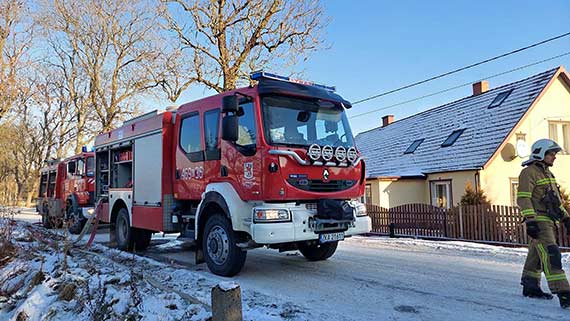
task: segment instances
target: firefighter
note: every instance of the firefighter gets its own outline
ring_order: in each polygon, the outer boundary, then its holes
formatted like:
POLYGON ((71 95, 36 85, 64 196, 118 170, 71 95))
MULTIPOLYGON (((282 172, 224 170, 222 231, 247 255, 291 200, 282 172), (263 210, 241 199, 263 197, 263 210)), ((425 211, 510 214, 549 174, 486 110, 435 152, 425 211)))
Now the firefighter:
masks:
POLYGON ((555 177, 549 169, 553 164, 556 158, 556 153, 563 150, 554 140, 542 139, 537 141, 532 145, 530 159, 522 163, 524 167, 519 177, 519 186, 517 196, 517 202, 523 216, 526 226, 527 234, 530 238, 528 254, 523 270, 521 282, 524 297, 543 299, 553 299, 552 294, 543 292, 540 287, 542 273, 545 274, 551 292, 558 295, 561 307, 565 309, 570 308, 570 287, 561 263, 561 253, 556 240, 558 222, 562 222, 570 232, 570 217, 562 205, 559 187, 556 183, 555 177))

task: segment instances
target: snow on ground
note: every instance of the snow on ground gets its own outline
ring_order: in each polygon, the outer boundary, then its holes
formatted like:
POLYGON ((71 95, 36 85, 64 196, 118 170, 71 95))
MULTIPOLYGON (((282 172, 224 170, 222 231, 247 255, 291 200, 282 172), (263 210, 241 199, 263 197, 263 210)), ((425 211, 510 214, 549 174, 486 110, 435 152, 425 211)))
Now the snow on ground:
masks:
MULTIPOLYGON (((149 320, 208 320, 210 316, 210 290, 220 282, 210 275, 203 276, 187 269, 164 264, 148 258, 108 248, 100 244, 94 244, 88 252, 78 248, 71 248, 67 257, 63 253, 64 242, 61 231, 48 231, 37 225, 31 225, 26 222, 0 219, 0 228, 11 225, 11 239, 19 250, 13 259, 0 265, 0 320, 149 320)), ((314 319, 298 309, 290 302, 263 295, 248 289, 242 289, 244 320, 309 320, 314 319)), ((221 285, 225 288, 232 287, 231 283, 225 282, 221 285)))
MULTIPOLYGON (((210 289, 221 282, 233 281, 241 286, 245 320, 486 320, 570 320, 570 311, 560 309, 557 300, 539 301, 522 298, 519 275, 526 255, 526 248, 508 248, 474 243, 395 239, 380 237, 352 237, 341 243, 335 255, 326 262, 308 262, 297 252, 280 253, 274 250, 260 249, 250 251, 242 273, 231 279, 210 274, 205 265, 191 265, 191 255, 173 235, 155 234, 151 248, 142 256, 121 252, 97 243, 92 249, 97 255, 75 253, 69 264, 74 277, 89 280, 90 288, 97 288, 99 280, 112 280, 106 302, 112 303, 113 311, 124 311, 138 313, 150 320, 159 315, 165 320, 177 318, 182 312, 192 308, 179 294, 188 294, 209 305, 210 289), (143 299, 141 306, 133 305, 130 284, 132 275, 151 276, 164 285, 177 291, 168 295, 140 281, 136 282, 143 299), (176 304, 177 314, 163 307, 176 304), (126 270, 115 264, 132 267, 126 270)), ((14 311, 29 309, 45 316, 52 306, 58 314, 51 320, 67 320, 88 315, 87 304, 82 315, 74 309, 79 303, 62 302, 54 293, 53 283, 64 278, 56 273, 61 267, 61 254, 46 255, 46 267, 50 259, 55 270, 45 281, 31 290, 32 295, 23 296, 12 312, 0 312, 0 320, 15 317, 14 311)), ((11 265, 0 270, 0 284, 5 284, 29 283, 30 274, 17 274, 27 264, 29 270, 38 271, 38 258, 29 260, 13 260, 11 265)), ((570 270, 570 254, 563 253, 563 264, 566 270, 570 270)), ((98 235, 96 240, 103 242, 108 239, 104 235, 98 235)), ((196 315, 208 312, 193 310, 196 315)), ((542 286, 547 289, 545 280, 542 286)))

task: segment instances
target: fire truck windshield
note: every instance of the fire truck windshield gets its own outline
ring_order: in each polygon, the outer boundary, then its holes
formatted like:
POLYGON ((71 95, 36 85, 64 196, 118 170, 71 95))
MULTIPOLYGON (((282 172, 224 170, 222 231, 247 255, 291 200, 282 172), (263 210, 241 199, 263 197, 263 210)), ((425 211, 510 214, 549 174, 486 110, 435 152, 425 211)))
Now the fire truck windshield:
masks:
POLYGON ((315 143, 322 146, 326 145, 351 147, 354 146, 352 133, 345 113, 343 108, 330 102, 301 99, 283 96, 267 96, 262 99, 262 109, 264 124, 265 135, 268 139, 268 143, 275 145, 298 146, 308 146, 315 143))

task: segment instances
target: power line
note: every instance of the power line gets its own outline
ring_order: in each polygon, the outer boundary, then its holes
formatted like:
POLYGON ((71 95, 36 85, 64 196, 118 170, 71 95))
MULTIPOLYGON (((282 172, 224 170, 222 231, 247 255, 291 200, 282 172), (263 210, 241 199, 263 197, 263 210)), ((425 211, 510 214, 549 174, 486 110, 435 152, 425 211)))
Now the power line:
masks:
POLYGON ((569 36, 570 32, 568 32, 539 42, 538 42, 528 46, 524 47, 490 58, 453 70, 448 72, 404 86, 375 95, 353 102, 352 105, 354 105, 374 99, 384 96, 428 82, 445 77, 449 75, 457 73, 492 61, 497 60, 516 53, 521 52, 564 37, 569 36))
POLYGON ((465 83, 452 87, 436 92, 421 96, 405 101, 383 107, 379 108, 366 112, 354 115, 349 117, 350 119, 366 115, 380 111, 392 108, 420 100, 426 98, 447 92, 463 87, 470 85, 478 81, 486 80, 491 79, 507 74, 521 70, 559 58, 570 55, 570 51, 565 53, 542 60, 529 64, 522 66, 503 72, 486 77, 478 80, 465 83))

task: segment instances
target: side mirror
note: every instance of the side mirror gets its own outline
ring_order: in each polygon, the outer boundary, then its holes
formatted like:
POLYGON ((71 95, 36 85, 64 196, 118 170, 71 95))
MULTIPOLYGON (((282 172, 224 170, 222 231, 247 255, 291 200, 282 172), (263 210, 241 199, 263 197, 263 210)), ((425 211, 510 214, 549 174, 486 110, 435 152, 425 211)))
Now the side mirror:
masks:
POLYGON ((236 142, 238 139, 239 135, 238 120, 238 116, 236 115, 227 115, 223 117, 222 122, 222 139, 228 141, 232 142, 236 142))
POLYGON ((239 108, 238 103, 238 99, 236 95, 228 95, 230 96, 226 96, 222 97, 222 113, 231 113, 229 112, 237 113, 239 108))

